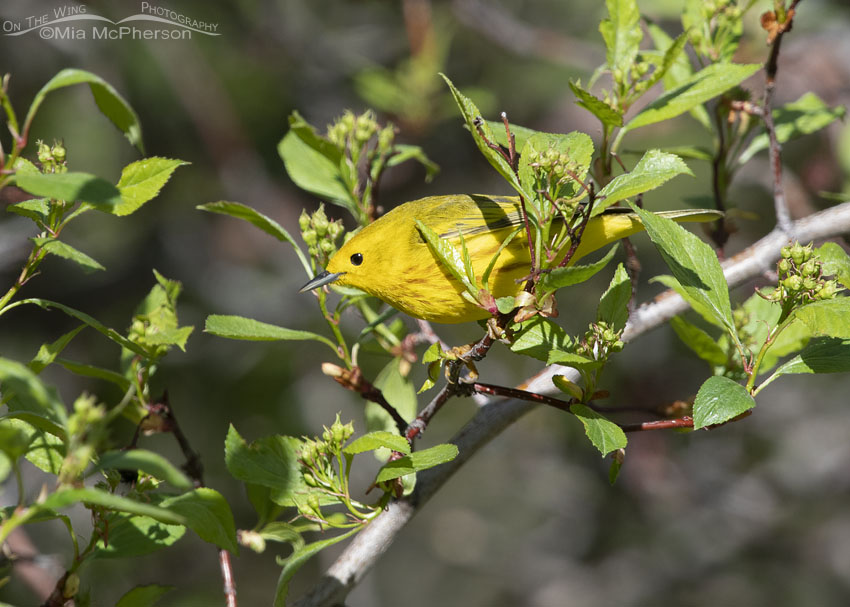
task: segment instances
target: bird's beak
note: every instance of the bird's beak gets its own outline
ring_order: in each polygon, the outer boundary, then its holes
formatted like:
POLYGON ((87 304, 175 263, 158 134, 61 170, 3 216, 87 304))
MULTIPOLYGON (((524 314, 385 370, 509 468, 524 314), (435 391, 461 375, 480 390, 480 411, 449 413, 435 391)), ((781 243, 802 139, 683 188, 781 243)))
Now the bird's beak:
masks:
POLYGON ((332 273, 325 271, 316 276, 302 287, 298 292, 306 292, 328 284, 335 281, 346 272, 332 273))

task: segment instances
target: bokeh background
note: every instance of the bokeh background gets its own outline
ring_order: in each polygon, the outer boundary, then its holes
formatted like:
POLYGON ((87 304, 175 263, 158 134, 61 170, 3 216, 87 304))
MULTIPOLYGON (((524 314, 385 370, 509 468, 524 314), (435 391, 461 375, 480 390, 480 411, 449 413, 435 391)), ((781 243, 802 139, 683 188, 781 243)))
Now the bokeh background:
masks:
MULTIPOLYGON (((90 70, 112 83, 140 114, 147 154, 187 159, 158 197, 127 219, 91 213, 74 223, 64 238, 105 264, 106 271, 87 275, 60 259, 48 259, 22 295, 60 300, 117 328, 126 327, 136 305, 153 284, 152 268, 184 284, 179 310, 182 323, 196 325, 186 351, 169 354, 154 383, 169 393, 182 427, 203 459, 207 483, 229 499, 240 528, 251 528, 255 517, 241 487, 224 469, 223 440, 231 422, 248 440, 272 433, 315 434, 339 412, 363 429, 363 402, 319 373, 320 363, 329 359, 321 344, 244 343, 218 339, 200 331, 210 313, 238 314, 293 328, 324 331, 313 297, 296 292, 307 278, 291 249, 239 221, 196 211, 196 204, 229 199, 253 206, 297 234, 297 214, 320 203, 290 182, 275 149, 293 109, 321 128, 345 110, 373 108, 400 127, 400 140, 420 145, 443 171, 428 185, 422 169, 409 163, 387 173, 380 192, 385 208, 426 194, 509 192, 472 144, 437 73, 442 70, 492 118, 504 109, 513 123, 549 131, 585 130, 598 140, 599 126, 575 103, 567 81, 587 78, 605 55, 597 29, 605 4, 594 0, 314 1, 300 0, 217 2, 177 0, 161 6, 219 25, 220 36, 177 41, 43 40, 36 34, 0 38, 0 72, 11 74, 9 93, 21 116, 39 87, 66 66, 90 70)), ((763 392, 753 417, 712 432, 632 434, 625 467, 615 487, 607 483, 607 464, 584 438, 579 423, 558 411, 536 410, 490 444, 418 515, 349 599, 350 606, 503 605, 845 605, 850 603, 850 383, 845 375, 786 378, 763 392)), ((850 101, 850 11, 845 0, 806 0, 783 44, 777 101, 782 104, 812 90, 832 106, 850 101)), ((168 583, 177 586, 160 604, 184 606, 222 604, 216 550, 188 534, 176 546, 143 558, 94 562, 82 575, 96 605, 110 605, 136 583, 168 583)), ((138 154, 98 111, 86 86, 51 93, 36 119, 31 139, 64 139, 71 168, 114 180, 138 154)), ((616 358, 604 378, 614 403, 648 405, 688 398, 709 372, 665 327, 645 336, 616 358)), ((850 131, 840 124, 785 147, 787 188, 795 216, 830 205, 819 193, 847 191, 850 184, 850 131)), ((740 173, 731 196, 743 213, 726 252, 735 253, 773 226, 767 161, 763 153, 740 173)), ((60 313, 18 308, 0 321, 3 355, 23 361, 75 324, 60 313)), ((233 561, 240 605, 269 605, 286 546, 271 544, 261 556, 244 549, 233 561)), ((30 222, 6 212, 0 218, 0 284, 11 284, 18 272, 33 232, 30 222)), ((708 143, 696 123, 686 118, 631 134, 625 148, 708 143)), ((644 200, 650 209, 679 207, 711 190, 706 166, 691 162, 697 178, 681 177, 644 200)), ((57 524, 27 527, 47 569, 59 576, 71 553, 66 533, 57 524)), ((518 383, 538 368, 496 347, 480 369, 485 382, 518 383)), ((578 297, 561 297, 562 321, 574 332, 587 325, 608 275, 578 297)), ((116 347, 87 330, 68 348, 68 357, 103 366, 115 365, 116 347)), ((475 412, 472 400, 455 400, 440 414, 425 438, 426 445, 446 440, 475 412)), ((112 403, 119 398, 109 387, 48 368, 67 403, 85 389, 112 403)), ((738 61, 761 62, 767 53, 756 19, 772 3, 760 0, 750 15, 738 61)), ((680 0, 641 0, 642 11, 677 34, 680 0)), ((645 280, 664 271, 647 240, 637 239, 644 270, 639 299, 645 302, 661 289, 645 280)), ((59 3, 3 0, 0 18, 12 21, 53 10, 59 3)), ((293 597, 308 589, 335 556, 331 550, 306 566, 294 582, 293 597)), ((87 11, 117 20, 139 11, 135 3, 87 2, 87 11)), ((0 590, 0 600, 16 605, 37 604, 33 592, 17 579, 0 590)), ((475 326, 438 328, 448 342, 464 343, 479 335, 475 326)), ((143 446, 181 460, 170 436, 144 439, 143 446)), ((34 495, 44 479, 30 466, 26 484, 34 495)), ((354 315, 345 318, 345 330, 356 335, 363 323, 354 315)), ((2 502, 14 501, 14 486, 5 486, 2 502)), ((372 470, 367 463, 360 479, 365 488, 372 470)), ((735 292, 740 300, 751 294, 751 284, 735 292)), ((133 429, 112 437, 120 446, 133 429)), ((367 367, 373 376, 384 360, 367 367)), ((747 84, 760 91, 758 76, 747 84)))

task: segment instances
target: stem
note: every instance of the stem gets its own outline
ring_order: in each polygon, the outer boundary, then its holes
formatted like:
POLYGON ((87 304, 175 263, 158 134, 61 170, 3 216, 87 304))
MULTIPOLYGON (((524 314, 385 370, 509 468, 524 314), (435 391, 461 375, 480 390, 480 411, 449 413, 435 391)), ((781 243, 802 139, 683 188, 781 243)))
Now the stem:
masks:
POLYGON ((318 300, 322 314, 334 335, 338 344, 338 355, 346 364, 350 369, 352 366, 350 354, 344 338, 339 327, 339 323, 328 312, 326 303, 327 295, 324 289, 317 289, 318 293, 318 300))
POLYGON ((780 318, 784 318, 769 334, 759 351, 759 352, 748 373, 749 375, 746 388, 753 396, 765 386, 760 386, 758 390, 754 391, 754 385, 758 374, 758 370, 768 350, 773 344, 781 332, 791 324, 795 317, 793 311, 787 312, 784 309, 780 318))

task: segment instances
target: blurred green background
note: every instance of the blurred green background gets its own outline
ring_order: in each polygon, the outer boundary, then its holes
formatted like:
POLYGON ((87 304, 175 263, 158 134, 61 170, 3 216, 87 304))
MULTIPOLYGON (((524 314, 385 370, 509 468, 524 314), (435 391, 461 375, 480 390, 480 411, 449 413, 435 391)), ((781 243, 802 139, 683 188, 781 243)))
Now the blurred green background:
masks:
MULTIPOLYGON (((197 203, 235 200, 257 208, 296 234, 300 209, 314 210, 319 201, 297 189, 287 177, 275 149, 295 108, 320 129, 345 110, 373 108, 400 127, 400 141, 420 145, 443 171, 428 185, 421 167, 409 163, 387 172, 378 201, 386 208, 427 194, 509 192, 476 149, 436 72, 443 71, 493 119, 504 109, 513 123, 548 131, 584 130, 598 140, 599 126, 575 102, 567 84, 570 77, 586 80, 605 55, 597 29, 605 4, 595 0, 336 1, 245 0, 229 3, 182 0, 158 5, 218 26, 219 35, 172 41, 43 39, 35 32, 18 37, 0 36, 0 72, 11 74, 9 93, 20 116, 43 83, 66 66, 91 70, 115 86, 140 115, 147 154, 186 159, 159 196, 129 219, 91 213, 72 225, 64 238, 105 264, 107 271, 87 275, 61 259, 51 258, 21 295, 62 301, 116 328, 126 328, 135 306, 154 283, 152 268, 184 283, 180 323, 196 325, 185 352, 168 356, 154 383, 168 392, 183 429, 204 461, 207 483, 229 499, 240 528, 251 528, 255 518, 242 489, 224 470, 222 441, 231 422, 247 440, 272 433, 315 434, 339 411, 361 431, 363 402, 322 375, 318 366, 329 358, 320 344, 244 343, 215 338, 200 332, 208 313, 238 314, 285 326, 324 331, 312 296, 296 292, 307 279, 290 248, 239 221, 194 210, 197 203)), ((608 486, 607 469, 575 420, 557 411, 536 410, 487 446, 414 520, 348 600, 349 605, 505 605, 847 605, 850 601, 850 383, 845 376, 802 376, 778 382, 765 390, 753 417, 713 432, 632 434, 625 467, 615 487, 608 486)), ((850 101, 850 11, 845 0, 806 0, 782 47, 777 103, 791 102, 810 89, 832 106, 850 101)), ((216 550, 188 534, 172 549, 121 562, 98 561, 82 573, 96 605, 110 605, 136 583, 168 583, 178 586, 160 604, 184 606, 222 604, 216 550)), ((666 327, 646 335, 616 358, 603 381, 615 404, 652 405, 690 397, 709 372, 666 327)), ((51 93, 35 121, 31 139, 65 139, 71 170, 92 172, 113 181, 138 154, 97 110, 86 86, 51 93)), ((794 215, 801 216, 828 205, 817 193, 849 189, 850 133, 840 124, 785 147, 787 189, 794 215)), ((731 255, 772 229, 772 204, 766 155, 762 154, 740 173, 731 198, 750 219, 741 219, 726 252, 731 255)), ((75 324, 57 312, 19 308, 1 319, 3 355, 23 361, 75 324)), ((262 556, 245 549, 233 560, 240 605, 269 605, 279 571, 273 557, 287 548, 272 544, 262 556)), ((29 221, 5 212, 0 218, 0 283, 8 285, 16 278, 33 231, 29 221)), ((628 136, 625 148, 708 143, 697 123, 685 118, 628 136)), ((707 167, 691 161, 697 178, 681 177, 644 200, 650 209, 679 207, 711 190, 707 167)), ((57 578, 68 561, 71 547, 60 525, 27 526, 44 564, 57 578)), ((485 382, 516 383, 538 370, 534 360, 515 358, 498 346, 479 368, 485 382)), ((560 297, 561 320, 573 332, 585 327, 611 274, 599 278, 581 298, 560 297)), ((472 400, 455 400, 438 416, 424 439, 426 445, 446 440, 475 412, 472 400)), ((90 330, 73 342, 67 357, 104 366, 115 365, 117 348, 90 330)), ((767 54, 757 16, 773 3, 761 0, 750 14, 738 61, 762 62, 767 54)), ((109 387, 48 368, 67 403, 85 389, 112 403, 119 397, 109 387)), ((661 289, 645 280, 665 270, 647 240, 636 238, 644 268, 638 300, 647 301, 661 289)), ((641 0, 641 10, 677 34, 679 0, 641 0)), ((3 0, 0 19, 14 21, 52 11, 59 3, 3 0)), ((304 568, 294 583, 293 597, 309 588, 336 554, 330 550, 304 568)), ((87 2, 87 11, 117 21, 139 10, 135 3, 87 2)), ((17 579, 0 591, 0 600, 17 605, 37 604, 33 592, 17 579)), ((449 343, 465 343, 480 334, 476 325, 437 328, 449 343)), ((160 435, 140 444, 180 461, 173 439, 160 435)), ((44 480, 29 466, 26 485, 34 495, 44 480)), ((351 314, 344 326, 353 335, 363 321, 351 314)), ((123 445, 133 429, 128 426, 113 439, 123 445)), ((359 478, 365 488, 373 471, 368 463, 359 478)), ((4 505, 15 499, 12 485, 2 495, 4 505)), ((736 292, 740 300, 753 292, 750 284, 736 292)), ((758 76, 746 84, 760 91, 758 76)))

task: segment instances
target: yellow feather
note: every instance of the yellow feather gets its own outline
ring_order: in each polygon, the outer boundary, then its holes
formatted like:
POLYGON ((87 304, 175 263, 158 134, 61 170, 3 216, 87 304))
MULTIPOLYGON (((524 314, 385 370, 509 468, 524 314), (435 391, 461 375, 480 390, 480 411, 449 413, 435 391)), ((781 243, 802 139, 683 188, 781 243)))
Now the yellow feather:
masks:
MULTIPOLYGON (((328 263, 327 272, 336 276, 336 284, 353 286, 379 298, 413 317, 441 323, 457 323, 487 318, 489 313, 463 297, 464 288, 437 259, 415 225, 417 219, 460 249, 461 233, 469 252, 476 278, 480 282, 494 254, 511 234, 517 234, 500 254, 489 278, 490 291, 496 298, 517 294, 523 285, 516 282, 530 272, 530 258, 524 230, 516 230, 522 225, 519 198, 475 195, 430 196, 400 205, 360 231, 338 250, 328 263)), ((572 262, 614 241, 643 229, 635 214, 615 208, 590 219, 572 262)), ((710 221, 718 218, 719 212, 704 210, 685 210, 658 214, 679 221, 710 221)))

